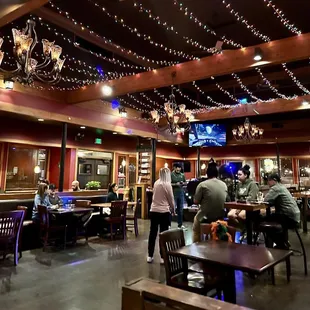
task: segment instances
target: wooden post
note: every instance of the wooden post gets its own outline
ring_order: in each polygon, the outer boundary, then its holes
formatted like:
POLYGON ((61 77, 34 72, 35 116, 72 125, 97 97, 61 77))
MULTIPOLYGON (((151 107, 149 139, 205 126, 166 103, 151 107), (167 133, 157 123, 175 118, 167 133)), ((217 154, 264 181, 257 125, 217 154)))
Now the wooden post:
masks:
POLYGON ((197 173, 196 177, 199 178, 201 177, 201 167, 200 154, 200 150, 201 150, 199 146, 197 149, 197 173))
POLYGON ((64 183, 64 179, 65 161, 66 152, 67 134, 67 123, 63 123, 62 134, 61 154, 60 163, 59 183, 59 185, 58 191, 60 192, 63 192, 64 183))

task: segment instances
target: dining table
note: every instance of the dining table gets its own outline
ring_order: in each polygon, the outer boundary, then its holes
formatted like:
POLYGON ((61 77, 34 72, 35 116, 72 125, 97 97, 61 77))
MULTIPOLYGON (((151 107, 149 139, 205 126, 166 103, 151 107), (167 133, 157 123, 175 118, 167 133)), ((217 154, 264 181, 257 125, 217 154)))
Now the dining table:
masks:
POLYGON ((85 213, 93 211, 93 208, 74 207, 73 207, 71 208, 52 208, 48 209, 49 213, 52 214, 56 214, 54 215, 61 214, 80 213, 85 213))
MULTIPOLYGON (((104 203, 99 203, 91 204, 92 207, 96 207, 99 208, 100 214, 101 216, 104 213, 109 215, 110 214, 111 202, 108 202, 104 203)), ((136 206, 137 202, 133 201, 135 202, 128 201, 127 204, 127 208, 136 206)))
POLYGON ((210 240, 191 244, 169 252, 168 255, 185 258, 194 261, 200 262, 209 267, 216 267, 224 271, 226 275, 225 279, 224 296, 224 300, 236 304, 236 293, 235 270, 238 270, 252 274, 259 275, 269 270, 271 272, 273 284, 274 284, 274 266, 284 261, 286 262, 287 280, 289 283, 291 272, 290 257, 294 252, 290 250, 285 250, 275 249, 251 245, 233 243, 222 241, 214 241, 210 240))
POLYGON ((253 225, 254 223, 257 219, 257 215, 259 215, 260 211, 265 209, 266 211, 266 216, 270 215, 270 206, 268 203, 262 202, 226 202, 225 204, 225 208, 229 209, 233 209, 242 210, 246 211, 246 220, 245 220, 247 236, 247 244, 249 245, 253 244, 253 225))

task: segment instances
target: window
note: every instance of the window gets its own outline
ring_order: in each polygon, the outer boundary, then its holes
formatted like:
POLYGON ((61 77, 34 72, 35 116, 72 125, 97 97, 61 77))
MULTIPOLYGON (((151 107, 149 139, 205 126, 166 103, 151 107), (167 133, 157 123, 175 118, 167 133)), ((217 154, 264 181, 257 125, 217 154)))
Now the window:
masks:
POLYGON ((310 187, 310 159, 300 159, 299 162, 299 172, 300 186, 303 187, 310 187))
POLYGON ((14 145, 9 147, 8 162, 6 178, 6 190, 36 189, 39 178, 46 178, 47 149, 34 148, 21 146, 16 146, 14 145))
MULTIPOLYGON (((260 160, 260 166, 261 182, 265 184, 267 184, 267 180, 268 176, 272 173, 278 173, 278 167, 276 158, 266 158, 260 160)), ((290 158, 280 158, 280 172, 281 180, 283 184, 293 184, 293 176, 292 163, 292 159, 290 158)))

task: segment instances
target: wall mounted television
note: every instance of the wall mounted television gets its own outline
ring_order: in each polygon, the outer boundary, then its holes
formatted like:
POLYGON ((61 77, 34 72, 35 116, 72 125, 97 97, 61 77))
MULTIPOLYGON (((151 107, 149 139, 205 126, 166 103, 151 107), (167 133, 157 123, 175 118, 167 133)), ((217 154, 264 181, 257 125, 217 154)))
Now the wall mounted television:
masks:
POLYGON ((223 124, 214 124, 203 122, 197 123, 191 123, 191 128, 189 134, 189 146, 194 147, 219 147, 226 146, 226 126, 223 124))

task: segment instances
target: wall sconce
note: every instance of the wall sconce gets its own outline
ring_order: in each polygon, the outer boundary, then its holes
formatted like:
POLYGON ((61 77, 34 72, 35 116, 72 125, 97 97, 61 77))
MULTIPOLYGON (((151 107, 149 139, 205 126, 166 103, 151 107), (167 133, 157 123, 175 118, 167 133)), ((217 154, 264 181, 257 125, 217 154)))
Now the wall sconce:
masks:
POLYGON ((204 162, 201 166, 201 169, 204 170, 206 169, 206 164, 204 162))
POLYGON ((34 167, 34 173, 38 174, 42 172, 41 171, 40 165, 39 167, 38 165, 34 167))
POLYGON ((125 108, 120 108, 122 109, 119 109, 120 116, 123 118, 126 118, 127 116, 127 112, 125 108))
POLYGON ((13 90, 14 84, 15 83, 11 80, 4 80, 5 89, 12 90, 13 90))

